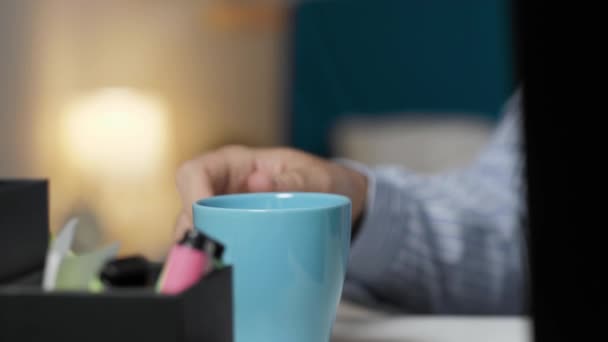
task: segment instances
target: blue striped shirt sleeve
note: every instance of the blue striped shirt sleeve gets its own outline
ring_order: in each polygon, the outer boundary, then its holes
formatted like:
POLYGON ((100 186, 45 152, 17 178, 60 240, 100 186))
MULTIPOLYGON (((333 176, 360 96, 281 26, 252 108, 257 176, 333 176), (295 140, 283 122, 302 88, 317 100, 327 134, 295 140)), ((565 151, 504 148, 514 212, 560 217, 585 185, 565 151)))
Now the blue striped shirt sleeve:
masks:
POLYGON ((352 246, 344 292, 347 298, 371 304, 390 304, 400 310, 415 313, 464 314, 521 314, 524 309, 524 279, 523 275, 524 249, 520 227, 524 208, 520 143, 520 94, 516 93, 505 106, 503 118, 490 143, 473 164, 466 168, 435 175, 420 175, 398 167, 387 166, 371 168, 349 161, 344 163, 367 174, 369 182, 367 206, 362 225, 352 246))

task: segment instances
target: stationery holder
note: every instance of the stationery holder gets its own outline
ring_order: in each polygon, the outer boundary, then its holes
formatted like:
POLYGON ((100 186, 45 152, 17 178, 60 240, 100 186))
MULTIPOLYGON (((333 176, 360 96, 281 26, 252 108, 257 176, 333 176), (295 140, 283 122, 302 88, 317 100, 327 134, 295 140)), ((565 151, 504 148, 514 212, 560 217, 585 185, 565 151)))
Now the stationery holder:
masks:
POLYGON ((233 342, 232 267, 227 267, 213 272, 189 289, 179 295, 171 296, 157 294, 152 289, 130 290, 116 290, 94 294, 81 292, 42 292, 40 288, 18 284, 0 287, 0 341, 48 341, 79 342, 83 341, 96 342, 129 342, 133 341, 162 342, 170 341, 181 342, 233 342))
POLYGON ((48 183, 44 180, 0 180, 0 283, 7 282, 25 275, 43 267, 45 260, 49 237, 48 220, 48 183))
POLYGON ((125 342, 137 341, 156 342, 233 342, 233 278, 231 266, 215 270, 183 293, 173 296, 169 296, 156 293, 153 288, 127 289, 115 289, 98 293, 57 291, 53 292, 44 292, 41 287, 43 266, 49 241, 47 181, 0 181, 0 341, 125 342))

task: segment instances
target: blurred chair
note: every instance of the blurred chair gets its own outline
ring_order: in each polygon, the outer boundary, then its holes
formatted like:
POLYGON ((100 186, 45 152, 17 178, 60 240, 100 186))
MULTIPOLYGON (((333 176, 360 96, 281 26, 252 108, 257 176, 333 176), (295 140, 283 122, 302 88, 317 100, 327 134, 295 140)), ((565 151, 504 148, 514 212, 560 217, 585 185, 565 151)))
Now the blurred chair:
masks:
POLYGON ((415 163, 414 167, 426 171, 461 163, 471 157, 485 141, 503 103, 513 89, 509 27, 509 0, 464 0, 455 2, 446 0, 333 0, 329 1, 304 1, 295 10, 292 34, 292 80, 288 131, 291 145, 326 157, 338 154, 373 162, 415 163))

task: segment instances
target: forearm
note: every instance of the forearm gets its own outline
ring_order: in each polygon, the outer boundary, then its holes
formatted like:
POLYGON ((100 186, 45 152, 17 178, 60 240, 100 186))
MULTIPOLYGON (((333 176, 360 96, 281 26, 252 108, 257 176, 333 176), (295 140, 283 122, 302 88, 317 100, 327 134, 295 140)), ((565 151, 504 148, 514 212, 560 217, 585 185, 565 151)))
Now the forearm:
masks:
POLYGON ((525 252, 520 223, 524 210, 519 127, 520 96, 515 94, 505 108, 505 117, 487 148, 470 168, 432 177, 425 177, 397 168, 369 169, 359 164, 351 164, 352 167, 367 175, 369 186, 368 201, 364 220, 353 243, 348 276, 348 288, 356 288, 359 295, 364 292, 367 299, 394 303, 407 310, 419 312, 466 313, 517 313, 523 310, 525 252))
POLYGON ((446 187, 429 185, 438 179, 424 178, 409 174, 396 178, 388 174, 379 173, 373 176, 372 200, 359 234, 353 243, 349 269, 348 281, 357 283, 379 301, 391 302, 409 311, 423 313, 435 312, 444 313, 515 313, 521 311, 521 247, 515 206, 501 217, 491 215, 492 207, 485 211, 448 204, 453 200, 459 200, 446 187))

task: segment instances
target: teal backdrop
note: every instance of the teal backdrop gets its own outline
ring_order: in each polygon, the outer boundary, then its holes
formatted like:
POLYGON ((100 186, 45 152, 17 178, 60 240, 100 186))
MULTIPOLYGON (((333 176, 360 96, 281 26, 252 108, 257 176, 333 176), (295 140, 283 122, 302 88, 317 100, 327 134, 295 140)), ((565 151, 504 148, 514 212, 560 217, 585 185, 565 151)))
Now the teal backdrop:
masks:
POLYGON ((495 120, 503 103, 514 88, 510 24, 510 0, 334 0, 330 1, 305 1, 296 6, 291 34, 291 78, 287 134, 291 145, 304 150, 325 156, 331 155, 329 137, 332 127, 338 118, 348 115, 389 115, 396 112, 422 111, 448 115, 455 112, 465 112, 495 120))

